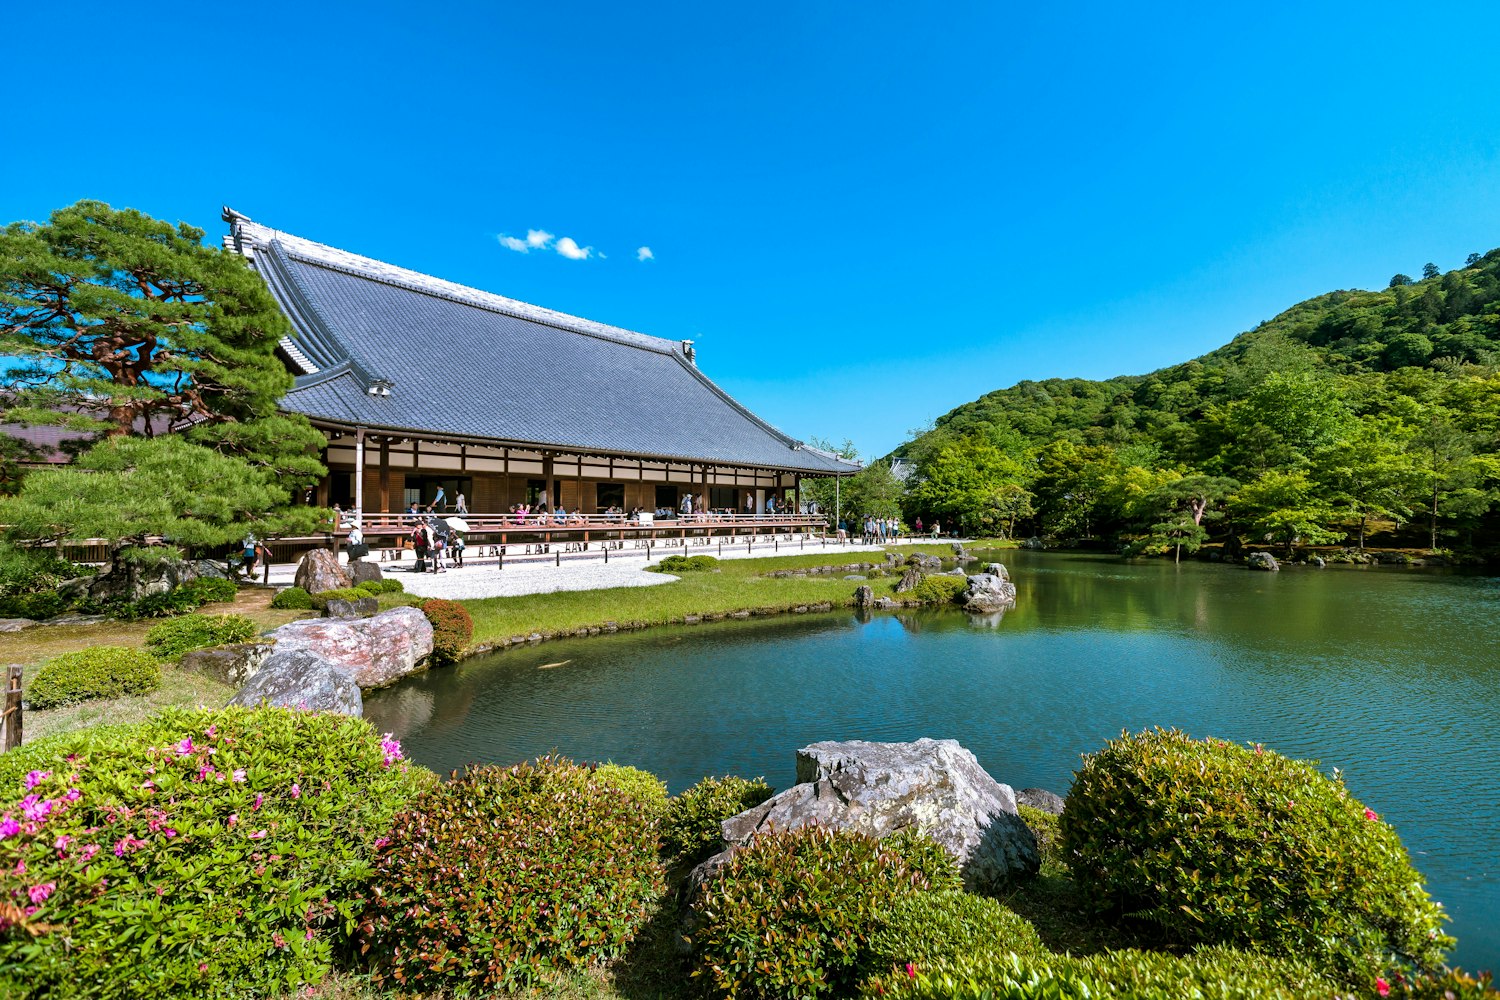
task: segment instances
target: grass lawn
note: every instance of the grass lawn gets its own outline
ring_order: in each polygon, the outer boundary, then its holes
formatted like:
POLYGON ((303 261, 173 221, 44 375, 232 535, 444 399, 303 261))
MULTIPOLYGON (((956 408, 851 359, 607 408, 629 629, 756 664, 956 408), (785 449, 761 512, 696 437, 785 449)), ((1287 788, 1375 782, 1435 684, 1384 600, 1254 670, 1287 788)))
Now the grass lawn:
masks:
MULTIPOLYGON (((794 578, 767 578, 767 573, 777 570, 882 562, 881 552, 836 553, 722 561, 715 570, 682 572, 680 581, 657 586, 543 594, 464 601, 475 623, 474 644, 481 645, 533 634, 551 635, 614 623, 624 628, 672 623, 690 615, 723 615, 739 611, 766 612, 789 611, 796 607, 829 603, 835 606, 851 605, 855 588, 867 582, 878 596, 889 596, 898 578, 894 576, 864 581, 843 580, 840 574, 794 578)), ((952 552, 947 546, 921 546, 927 548, 952 552)), ((902 547, 903 554, 919 547, 902 547)))

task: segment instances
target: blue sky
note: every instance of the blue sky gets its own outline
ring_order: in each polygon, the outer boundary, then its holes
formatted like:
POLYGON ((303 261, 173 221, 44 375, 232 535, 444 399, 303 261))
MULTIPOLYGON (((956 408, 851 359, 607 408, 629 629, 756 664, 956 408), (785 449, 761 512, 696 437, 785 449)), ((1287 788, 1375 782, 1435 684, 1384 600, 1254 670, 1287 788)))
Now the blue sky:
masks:
POLYGON ((1376 287, 1431 260, 1446 269, 1500 244, 1500 103, 1493 98, 1499 8, 1486 4, 1109 5, 893 4, 266 4, 153 4, 148 17, 112 5, 68 4, 66 22, 42 4, 7 12, 7 35, 37 42, 11 52, 6 150, 0 157, 0 221, 36 218, 85 196, 195 223, 219 239, 221 203, 279 229, 550 307, 666 337, 696 339, 704 371, 766 419, 798 437, 852 438, 866 457, 887 453, 913 428, 980 394, 1027 378, 1139 374, 1205 352, 1302 298, 1335 288, 1376 287), (553 237, 526 254, 504 247, 535 229, 553 237))

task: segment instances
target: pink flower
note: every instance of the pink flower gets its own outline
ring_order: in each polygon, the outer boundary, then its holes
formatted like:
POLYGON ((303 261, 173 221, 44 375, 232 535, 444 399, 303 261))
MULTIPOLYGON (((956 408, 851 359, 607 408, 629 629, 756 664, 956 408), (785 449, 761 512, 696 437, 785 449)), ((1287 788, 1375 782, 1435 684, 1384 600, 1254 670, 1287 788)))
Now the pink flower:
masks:
POLYGON ((377 850, 383 848, 391 843, 391 838, 383 836, 376 839, 374 843, 374 846, 377 850))
POLYGON ((905 971, 910 979, 915 979, 917 974, 915 964, 908 962, 905 966, 905 971))
POLYGON ((16 875, 22 875, 26 873, 27 867, 24 860, 18 860, 14 870, 16 875))
POLYGON ((257 793, 252 807, 252 811, 258 811, 262 805, 263 799, 263 793, 257 793))
POLYGON ((1390 985, 1382 978, 1378 976, 1375 982, 1375 988, 1378 995, 1382 997, 1388 996, 1390 992, 1390 985))
POLYGON ((201 973, 207 971, 208 967, 206 962, 200 962, 198 966, 198 971, 201 973))
POLYGON ((32 902, 39 905, 45 902, 56 889, 56 882, 49 882, 42 884, 33 886, 28 889, 28 895, 32 902))
POLYGON ((301 795, 300 783, 295 783, 291 787, 290 792, 292 799, 299 799, 301 795))
POLYGON ((214 769, 209 765, 205 763, 200 766, 198 773, 197 780, 202 781, 207 776, 214 773, 214 769))
POLYGON ((314 935, 314 931, 312 927, 308 927, 305 932, 304 939, 309 941, 313 939, 314 935))
POLYGON ((1367 821, 1375 821, 1379 819, 1378 814, 1371 809, 1366 807, 1364 811, 1364 815, 1367 821))
POLYGON ((128 835, 116 843, 114 848, 114 852, 117 857, 124 857, 126 854, 131 853, 147 845, 146 841, 128 835))
POLYGON ((76 788, 70 788, 63 798, 69 802, 75 802, 80 798, 82 794, 80 790, 76 788))
POLYGON ((81 856, 81 860, 85 862, 91 860, 100 849, 100 846, 96 844, 89 844, 82 849, 81 856))
POLYGON ((43 820, 52 812, 54 804, 51 800, 40 799, 34 794, 28 796, 19 803, 27 820, 38 821, 43 820))
POLYGON ((232 774, 232 780, 237 783, 242 783, 246 781, 246 770, 242 768, 234 770, 232 774))
POLYGON ((1256 755, 1262 755, 1264 751, 1261 743, 1255 743, 1254 746, 1254 751, 1256 755))
POLYGON ((25 779, 25 786, 27 790, 33 789, 39 784, 51 776, 52 771, 46 771, 32 770, 27 775, 25 779))
POLYGON ((4 840, 17 835, 20 831, 20 823, 7 813, 0 821, 0 840, 4 840))
POLYGON ((54 842, 54 849, 61 851, 66 850, 69 844, 75 837, 65 834, 57 836, 54 842))
POLYGON ((176 754, 180 757, 189 755, 193 753, 194 747, 191 737, 186 737, 175 746, 176 754))
POLYGON ((238 822, 239 818, 237 812, 228 816, 227 827, 231 830, 238 822))
POLYGON ((165 837, 170 838, 174 838, 178 835, 178 831, 171 827, 167 827, 162 831, 165 837))
POLYGON ((403 752, 399 740, 395 739, 392 733, 385 733, 381 743, 384 766, 388 767, 395 762, 403 759, 403 752))
POLYGON ((248 834, 248 839, 262 839, 267 836, 267 829, 261 829, 248 834))
POLYGON ((278 932, 273 934, 273 943, 276 948, 284 948, 286 945, 285 938, 278 932))
POLYGON ((216 736, 216 724, 211 724, 206 731, 206 734, 209 739, 214 739, 216 736))

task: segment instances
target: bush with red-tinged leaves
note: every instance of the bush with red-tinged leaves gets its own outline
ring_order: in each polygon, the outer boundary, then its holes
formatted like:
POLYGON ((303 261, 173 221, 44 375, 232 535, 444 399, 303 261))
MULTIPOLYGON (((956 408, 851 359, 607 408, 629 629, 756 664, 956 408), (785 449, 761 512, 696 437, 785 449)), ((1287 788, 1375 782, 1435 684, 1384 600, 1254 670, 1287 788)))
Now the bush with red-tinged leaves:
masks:
POLYGON ((619 955, 646 921, 665 888, 658 853, 657 821, 661 804, 603 771, 549 757, 509 767, 476 766, 421 795, 397 818, 378 858, 361 931, 361 946, 371 960, 376 979, 409 991, 471 993, 522 988, 547 982, 560 972, 619 955))
POLYGON ((474 623, 467 609, 460 602, 442 599, 430 599, 420 604, 420 609, 432 625, 434 632, 431 659, 436 666, 456 663, 472 639, 474 630, 474 623))
POLYGON ((271 994, 322 980, 333 954, 355 923, 360 889, 370 870, 375 844, 399 808, 434 776, 401 760, 400 746, 359 719, 278 709, 229 708, 218 711, 167 710, 144 723, 64 733, 0 756, 0 901, 0 996, 124 998, 271 994))

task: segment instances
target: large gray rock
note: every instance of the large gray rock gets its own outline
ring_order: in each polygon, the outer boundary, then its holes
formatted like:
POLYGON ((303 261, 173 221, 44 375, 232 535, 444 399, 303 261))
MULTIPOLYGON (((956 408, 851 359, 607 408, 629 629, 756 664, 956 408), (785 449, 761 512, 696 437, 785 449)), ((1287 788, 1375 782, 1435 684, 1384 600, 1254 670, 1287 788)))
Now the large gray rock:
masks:
POLYGON ((788 830, 812 824, 857 831, 878 838, 910 828, 932 837, 959 861, 967 886, 976 891, 993 891, 1016 879, 1035 875, 1040 863, 1035 837, 1017 815, 1013 789, 994 780, 977 762, 973 754, 953 740, 922 739, 912 743, 820 742, 797 751, 797 784, 757 806, 723 822, 722 833, 729 850, 700 866, 705 874, 757 834, 771 829, 788 830))
POLYGON ((384 687, 409 674, 425 668, 422 661, 432 652, 433 632, 431 624, 417 607, 400 607, 367 618, 345 619, 304 619, 281 626, 267 635, 277 642, 278 650, 305 650, 330 661, 348 673, 362 689, 384 687))
POLYGON ((299 562, 294 579, 294 585, 314 594, 327 590, 348 588, 352 586, 352 582, 348 574, 339 563, 335 554, 327 549, 313 549, 304 555, 299 562))
POLYGON ((1256 552, 1249 555, 1247 559, 1247 567, 1253 570, 1258 570, 1274 572, 1279 571, 1279 563, 1270 553, 1262 552, 1256 552))
POLYGON ((368 582, 377 582, 383 579, 382 572, 378 564, 367 560, 362 559, 350 562, 347 569, 355 586, 368 582))
POLYGON ((352 600, 344 600, 334 599, 327 602, 326 615, 331 618, 357 618, 378 613, 379 601, 371 596, 352 600))
POLYGON ((149 565, 121 561, 115 563, 103 573, 90 577, 83 577, 64 582, 58 589, 59 594, 71 603, 87 598, 102 602, 136 602, 146 597, 166 593, 183 584, 202 578, 233 579, 223 566, 211 560, 181 560, 169 559, 149 565))
POLYGON ((31 619, 19 618, 0 618, 0 633, 10 633, 19 632, 37 625, 37 621, 31 619))
POLYGON ((1016 600, 1016 587, 1004 576, 1004 568, 1000 567, 1002 571, 1001 575, 984 573, 967 577, 967 586, 961 598, 965 610, 977 614, 990 614, 1014 607, 1016 600))
POLYGON ((233 644, 189 651, 181 656, 180 665, 185 668, 236 687, 242 686, 259 670, 275 648, 273 642, 260 641, 233 644))
POLYGON ((339 666, 307 650, 278 650, 269 656, 244 687, 231 698, 229 704, 254 707, 263 703, 272 706, 331 712, 358 717, 362 715, 362 695, 359 687, 350 674, 339 666))
POLYGON ((914 590, 924 577, 922 569, 916 566, 910 566, 904 571, 900 580, 894 588, 896 593, 907 593, 914 590))
POLYGON ((990 562, 984 564, 981 569, 981 573, 997 576, 1002 580, 1009 580, 1007 569, 1003 564, 996 562, 990 562))
POLYGON ((861 586, 855 589, 854 601, 856 608, 868 608, 874 602, 874 594, 873 589, 869 586, 861 586))

